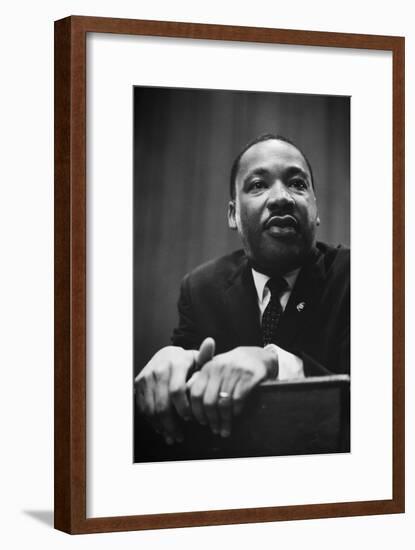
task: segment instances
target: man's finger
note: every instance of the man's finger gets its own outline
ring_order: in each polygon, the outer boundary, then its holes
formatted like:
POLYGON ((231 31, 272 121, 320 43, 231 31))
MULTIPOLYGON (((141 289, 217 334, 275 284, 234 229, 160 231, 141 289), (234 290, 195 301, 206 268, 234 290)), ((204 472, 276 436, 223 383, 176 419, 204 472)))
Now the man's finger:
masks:
POLYGON ((169 386, 169 389, 171 400, 178 414, 185 420, 189 420, 191 417, 191 411, 190 402, 188 398, 187 392, 186 379, 189 369, 183 368, 177 368, 172 370, 169 386))
POLYGON ((232 424, 233 392, 239 378, 239 374, 233 370, 229 376, 225 377, 220 388, 218 402, 218 408, 220 423, 220 435, 223 437, 228 437, 231 432, 232 424))
POLYGON ((146 377, 142 377, 136 384, 136 400, 140 411, 147 416, 152 416, 154 413, 154 400, 153 389, 146 377))
POLYGON ((199 375, 200 371, 195 371, 186 383, 186 387, 189 391, 192 386, 198 375, 199 375))
POLYGON ((205 390, 207 382, 207 375, 203 371, 199 371, 195 377, 193 378, 193 382, 190 388, 190 399, 192 411, 193 415, 198 422, 203 425, 207 424, 207 420, 204 412, 203 401, 203 397, 205 390))
POLYGON ((241 412, 247 395, 252 387, 252 381, 251 377, 249 377, 242 375, 237 382, 233 394, 233 412, 235 416, 239 415, 241 412))
POLYGON ((145 416, 146 420, 159 435, 163 432, 155 412, 155 402, 154 391, 155 389, 151 378, 145 376, 136 381, 136 397, 137 405, 141 413, 145 416))
POLYGON ((215 353, 215 348, 216 346, 214 338, 208 337, 203 340, 200 346, 196 362, 199 369, 206 363, 212 359, 215 353))
POLYGON ((204 412, 212 432, 216 434, 219 433, 219 415, 217 407, 218 403, 218 394, 222 382, 221 371, 213 369, 211 368, 203 397, 203 402, 204 412))
POLYGON ((155 402, 154 406, 157 420, 160 424, 162 430, 167 444, 172 444, 175 440, 182 441, 183 437, 178 427, 173 415, 174 412, 170 401, 169 388, 170 369, 161 371, 156 375, 156 382, 154 386, 154 398, 155 402))

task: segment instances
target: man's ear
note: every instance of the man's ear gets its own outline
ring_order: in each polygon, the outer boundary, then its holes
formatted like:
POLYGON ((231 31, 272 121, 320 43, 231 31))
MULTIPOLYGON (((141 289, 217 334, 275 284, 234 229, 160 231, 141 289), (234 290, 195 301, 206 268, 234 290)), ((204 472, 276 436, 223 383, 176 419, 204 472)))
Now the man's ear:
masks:
POLYGON ((228 204, 228 227, 233 230, 237 230, 236 217, 236 212, 235 201, 231 200, 228 204))
POLYGON ((316 225, 319 226, 320 224, 320 220, 319 216, 317 216, 316 221, 316 225))

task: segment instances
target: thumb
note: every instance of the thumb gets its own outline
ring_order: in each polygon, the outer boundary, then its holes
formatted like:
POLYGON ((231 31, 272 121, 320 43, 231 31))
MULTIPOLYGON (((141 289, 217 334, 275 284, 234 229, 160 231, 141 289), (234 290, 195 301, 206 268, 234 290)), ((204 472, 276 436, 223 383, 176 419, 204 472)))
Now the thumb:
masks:
POLYGON ((212 359, 214 355, 215 351, 216 344, 214 338, 208 337, 203 340, 201 344, 198 352, 196 352, 196 366, 195 370, 190 377, 186 384, 187 388, 190 388, 199 373, 199 371, 203 366, 206 363, 212 359))
POLYGON ((215 341, 212 337, 208 337, 203 340, 200 346, 197 356, 196 361, 198 368, 200 368, 206 363, 212 359, 215 353, 215 349, 216 345, 215 341))

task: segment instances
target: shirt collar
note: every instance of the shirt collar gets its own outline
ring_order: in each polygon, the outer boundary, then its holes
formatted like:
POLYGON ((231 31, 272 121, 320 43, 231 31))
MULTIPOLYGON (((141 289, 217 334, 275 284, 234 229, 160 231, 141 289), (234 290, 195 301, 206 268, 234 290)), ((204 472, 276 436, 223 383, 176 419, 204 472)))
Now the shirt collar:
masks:
MULTIPOLYGON (((251 268, 254 283, 259 301, 262 302, 265 296, 265 287, 270 277, 266 275, 251 268)), ((285 292, 291 292, 293 288, 299 273, 300 268, 298 268, 284 275, 283 279, 284 278, 287 283, 288 287, 285 292)))

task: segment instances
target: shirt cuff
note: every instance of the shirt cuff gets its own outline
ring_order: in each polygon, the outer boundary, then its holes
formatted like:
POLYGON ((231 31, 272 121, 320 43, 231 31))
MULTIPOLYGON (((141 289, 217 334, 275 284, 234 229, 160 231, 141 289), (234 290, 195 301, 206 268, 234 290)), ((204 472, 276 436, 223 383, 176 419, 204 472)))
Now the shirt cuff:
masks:
POLYGON ((305 377, 304 373, 304 369, 303 360, 299 357, 285 350, 274 344, 268 344, 265 349, 269 349, 276 353, 278 360, 278 373, 277 380, 285 380, 296 379, 305 377))

